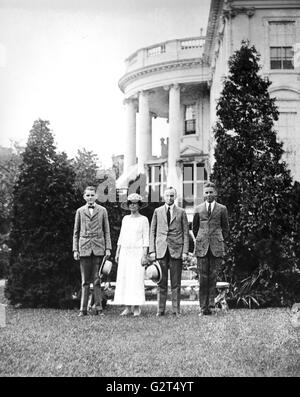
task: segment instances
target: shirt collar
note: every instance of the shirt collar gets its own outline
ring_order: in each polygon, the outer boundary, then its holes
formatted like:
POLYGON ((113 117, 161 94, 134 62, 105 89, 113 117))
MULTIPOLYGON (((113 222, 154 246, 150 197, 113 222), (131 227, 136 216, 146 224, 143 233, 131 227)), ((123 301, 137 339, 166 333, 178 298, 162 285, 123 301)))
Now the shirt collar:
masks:
MULTIPOLYGON (((211 208, 213 208, 215 204, 216 201, 215 200, 211 202, 211 208)), ((207 207, 208 209, 209 203, 208 201, 204 202, 206 203, 206 209, 207 207)))
POLYGON ((167 209, 169 208, 167 207, 170 207, 170 211, 173 211, 175 204, 174 203, 171 205, 170 206, 169 205, 165 203, 166 210, 167 209))

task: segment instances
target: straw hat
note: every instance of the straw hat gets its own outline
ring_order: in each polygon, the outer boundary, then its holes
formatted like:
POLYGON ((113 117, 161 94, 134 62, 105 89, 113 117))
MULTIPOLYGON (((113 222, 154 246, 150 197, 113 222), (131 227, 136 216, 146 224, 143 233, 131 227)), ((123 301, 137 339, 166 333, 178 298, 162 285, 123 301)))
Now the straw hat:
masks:
POLYGON ((99 276, 102 277, 103 275, 107 275, 106 276, 110 274, 112 267, 112 262, 110 261, 105 257, 104 257, 102 262, 100 266, 99 272, 99 276))
POLYGON ((132 193, 127 197, 127 201, 123 202, 122 201, 121 207, 124 209, 129 210, 129 205, 128 207, 129 202, 135 203, 139 203, 139 209, 143 208, 147 206, 147 203, 142 201, 143 200, 142 196, 136 193, 132 193))
POLYGON ((148 279, 152 280, 154 282, 159 283, 161 280, 162 276, 162 272, 161 267, 159 261, 156 260, 150 265, 146 268, 145 274, 145 278, 148 279))

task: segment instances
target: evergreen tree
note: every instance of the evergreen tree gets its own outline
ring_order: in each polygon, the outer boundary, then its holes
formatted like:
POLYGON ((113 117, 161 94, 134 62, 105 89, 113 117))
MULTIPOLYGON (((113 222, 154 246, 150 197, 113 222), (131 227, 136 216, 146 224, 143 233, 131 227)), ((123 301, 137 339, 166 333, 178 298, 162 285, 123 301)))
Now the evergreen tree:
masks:
POLYGON ((20 154, 22 149, 16 142, 12 148, 6 148, 0 147, 0 278, 6 278, 9 260, 9 248, 8 246, 9 234, 11 226, 13 194, 13 188, 18 175, 21 158, 20 154))
POLYGON ((271 83, 268 78, 263 78, 259 73, 260 67, 259 63, 260 57, 254 46, 250 47, 248 43, 242 41, 242 46, 229 60, 229 75, 225 78, 222 92, 217 104, 217 122, 214 129, 214 135, 216 140, 215 155, 215 162, 211 179, 217 184, 220 201, 227 206, 230 218, 231 230, 231 239, 228 245, 229 253, 225 270, 231 277, 231 281, 247 277, 247 293, 252 289, 262 304, 282 304, 287 294, 284 285, 284 276, 293 271, 295 264, 294 242, 292 231, 293 220, 291 195, 292 187, 292 179, 285 163, 282 159, 283 152, 283 143, 278 141, 274 127, 274 120, 278 120, 278 111, 274 99, 270 98, 268 90, 271 83))
POLYGON ((49 122, 40 119, 34 122, 25 150, 18 179, 14 189, 12 229, 10 236, 11 257, 6 292, 7 298, 14 304, 19 303, 24 306, 35 307, 60 307, 66 304, 71 299, 72 293, 79 287, 80 277, 78 266, 74 263, 72 253, 72 236, 74 216, 78 201, 78 197, 74 189, 75 173, 65 154, 56 153, 53 136, 49 128, 49 122))
MULTIPOLYGON (((11 217, 12 207, 12 197, 13 187, 17 179, 19 167, 21 160, 21 155, 22 148, 15 142, 12 148, 6 148, 0 147, 0 236, 5 235, 9 233, 11 217)), ((1 243, 1 236, 0 238, 0 245, 1 243)))
POLYGON ((73 162, 73 166, 76 174, 75 181, 75 186, 83 195, 84 189, 88 186, 94 186, 97 188, 99 181, 97 176, 98 168, 97 162, 98 158, 96 154, 91 151, 88 151, 85 149, 77 151, 77 155, 73 162))

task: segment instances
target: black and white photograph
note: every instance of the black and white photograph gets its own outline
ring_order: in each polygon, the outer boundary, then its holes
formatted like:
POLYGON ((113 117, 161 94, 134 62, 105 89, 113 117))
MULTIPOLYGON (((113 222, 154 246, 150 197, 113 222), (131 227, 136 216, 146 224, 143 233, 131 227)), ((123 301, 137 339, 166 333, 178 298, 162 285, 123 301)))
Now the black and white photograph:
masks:
POLYGON ((201 378, 288 378, 300 376, 300 0, 0 0, 0 378, 99 378, 98 392, 124 392, 131 394, 150 392, 200 392, 201 378))

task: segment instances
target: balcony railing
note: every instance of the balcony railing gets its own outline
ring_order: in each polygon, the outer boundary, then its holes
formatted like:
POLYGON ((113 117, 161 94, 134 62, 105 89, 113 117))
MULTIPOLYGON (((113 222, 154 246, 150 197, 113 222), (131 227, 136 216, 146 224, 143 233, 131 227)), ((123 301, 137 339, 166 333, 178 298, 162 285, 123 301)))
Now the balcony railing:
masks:
POLYGON ((184 50, 195 48, 201 48, 203 45, 205 40, 204 40, 200 38, 198 39, 193 39, 185 40, 181 40, 180 45, 181 43, 181 49, 184 50))
POLYGON ((175 40, 172 40, 146 47, 138 50, 127 58, 125 62, 126 64, 126 73, 131 72, 137 69, 164 62, 186 60, 196 58, 201 58, 203 54, 205 39, 204 35, 197 37, 193 37, 175 40))
POLYGON ((155 56, 166 52, 166 48, 165 44, 160 45, 155 47, 152 47, 147 49, 147 55, 148 57, 153 56, 155 56))

